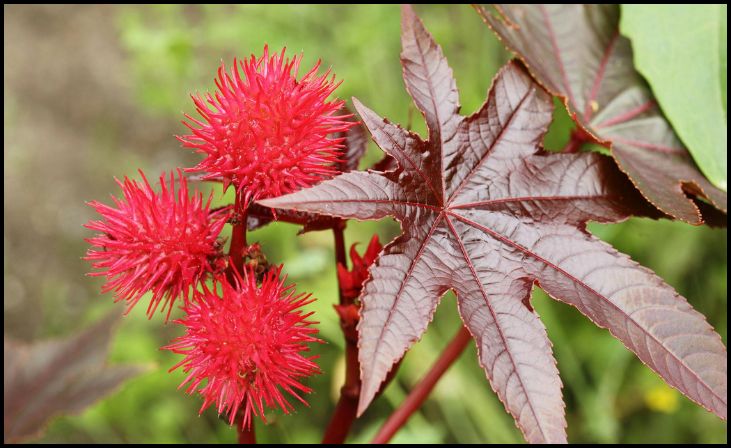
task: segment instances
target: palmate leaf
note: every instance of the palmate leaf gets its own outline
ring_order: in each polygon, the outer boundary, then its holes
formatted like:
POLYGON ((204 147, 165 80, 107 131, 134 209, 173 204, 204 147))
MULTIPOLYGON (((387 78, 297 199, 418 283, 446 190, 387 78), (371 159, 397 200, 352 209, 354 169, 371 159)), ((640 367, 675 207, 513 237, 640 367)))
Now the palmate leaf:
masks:
POLYGON ((560 380, 544 326, 529 304, 532 285, 537 283, 554 298, 573 305, 600 326, 608 329, 669 383, 705 407, 726 417, 726 351, 719 337, 702 316, 660 278, 591 235, 584 226, 587 220, 609 223, 625 220, 629 215, 657 213, 636 192, 610 158, 599 154, 548 154, 539 146, 553 115, 551 97, 514 61, 498 74, 481 109, 467 118, 459 115, 458 89, 441 50, 409 6, 403 8, 401 61, 407 89, 427 121, 429 138, 425 141, 382 118, 355 100, 356 109, 378 145, 399 164, 394 171, 349 172, 309 189, 259 202, 266 206, 365 220, 392 216, 401 223, 403 233, 382 250, 363 289, 361 319, 358 329, 362 384, 359 412, 365 411, 390 369, 424 332, 442 295, 450 289, 456 292, 460 315, 477 343, 479 358, 492 386, 529 442, 566 442, 565 419, 560 380))
POLYGON ((717 209, 727 213, 727 194, 713 186, 701 173, 658 108, 652 95, 633 65, 631 43, 619 33, 619 5, 591 5, 565 4, 560 5, 498 5, 496 15, 491 14, 487 5, 477 5, 476 9, 501 40, 522 59, 536 79, 551 93, 561 96, 574 120, 600 143, 608 147, 622 169, 650 202, 667 214, 692 224, 700 224, 704 221, 697 205, 685 193, 707 198, 717 209))
POLYGON ((42 433, 49 419, 61 413, 77 413, 111 393, 127 380, 143 372, 145 367, 132 365, 109 366, 105 365, 113 328, 120 315, 112 313, 89 328, 65 338, 25 344, 5 338, 4 343, 4 442, 14 443, 38 436, 42 433))

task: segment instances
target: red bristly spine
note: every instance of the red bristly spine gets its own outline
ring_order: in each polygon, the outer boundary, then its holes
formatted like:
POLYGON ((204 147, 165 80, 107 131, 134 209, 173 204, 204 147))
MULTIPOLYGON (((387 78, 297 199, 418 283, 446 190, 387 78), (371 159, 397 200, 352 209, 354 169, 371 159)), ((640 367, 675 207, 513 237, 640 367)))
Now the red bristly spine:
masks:
POLYGON ((178 169, 178 181, 171 171, 168 183, 163 174, 160 178, 161 192, 155 193, 141 170, 142 184, 125 177, 123 182, 117 181, 123 192, 123 199, 112 198, 116 207, 111 207, 96 201, 88 203, 105 219, 91 221, 84 226, 101 234, 86 240, 93 246, 84 259, 91 261, 94 268, 99 270, 88 275, 95 276, 106 276, 107 281, 101 292, 115 291, 115 301, 125 300, 128 304, 127 313, 133 308, 144 294, 151 290, 153 295, 146 313, 151 317, 162 301, 168 317, 177 298, 182 297, 187 302, 190 292, 210 274, 221 271, 226 267, 218 237, 227 219, 228 208, 215 211, 210 210, 211 195, 204 204, 202 195, 196 191, 189 197, 187 181, 178 169))
POLYGON ((212 289, 204 287, 186 307, 186 317, 175 322, 186 327, 186 334, 163 348, 186 357, 170 370, 181 368, 189 375, 181 385, 189 394, 197 391, 204 399, 200 412, 215 402, 219 414, 227 414, 231 425, 240 411, 244 414, 240 424, 246 428, 250 427, 253 415, 264 419, 264 408, 280 407, 286 414, 294 409, 284 396, 283 391, 305 404, 302 394, 311 392, 310 388, 301 383, 300 379, 320 372, 312 357, 301 354, 309 351, 307 343, 322 342, 314 336, 318 330, 312 326, 317 323, 309 319, 312 312, 304 312, 300 309, 313 301, 309 294, 294 294, 294 285, 284 286, 285 278, 280 279, 281 266, 268 271, 258 286, 255 273, 247 266, 241 275, 235 270, 235 281, 232 285, 224 275, 219 276, 212 289))
POLYGON ((330 137, 336 133, 345 131, 355 124, 347 120, 353 115, 335 115, 344 104, 342 100, 328 98, 339 85, 328 71, 318 77, 319 62, 300 79, 296 78, 302 55, 287 59, 284 51, 270 56, 266 46, 260 59, 252 55, 245 61, 234 61, 233 69, 228 73, 223 65, 219 68, 216 82, 217 90, 214 95, 192 96, 201 120, 185 115, 190 122, 184 122, 192 134, 178 137, 185 147, 192 148, 206 157, 190 171, 204 172, 203 179, 223 179, 225 187, 232 183, 249 200, 278 196, 310 186, 338 173, 334 165, 341 156, 344 139, 330 137))

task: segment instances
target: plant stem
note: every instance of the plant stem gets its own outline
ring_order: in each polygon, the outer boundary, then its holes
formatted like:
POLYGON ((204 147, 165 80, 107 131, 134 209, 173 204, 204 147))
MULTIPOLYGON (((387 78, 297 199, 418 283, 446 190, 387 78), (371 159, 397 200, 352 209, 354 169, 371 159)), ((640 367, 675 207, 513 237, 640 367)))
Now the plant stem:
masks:
POLYGON ((234 275, 233 270, 235 267, 239 274, 243 274, 243 251, 247 245, 246 236, 246 229, 247 211, 245 207, 241 196, 237 191, 236 195, 234 209, 234 222, 232 232, 232 237, 229 252, 229 268, 227 272, 229 280, 233 282, 234 275))
POLYGON ((463 325, 445 349, 429 371, 412 390, 407 397, 396 410, 391 415, 381 428, 372 442, 374 444, 380 444, 387 443, 395 435, 398 430, 404 426, 412 414, 417 411, 426 399, 440 378, 457 359, 467 346, 471 339, 471 335, 463 325))
MULTIPOLYGON (((345 221, 341 220, 338 224, 333 226, 332 230, 334 235, 335 255, 336 264, 341 264, 347 269, 347 259, 344 238, 345 221)), ((342 305, 346 305, 351 303, 351 301, 343 298, 342 289, 339 284, 340 304, 342 305), (347 300, 348 303, 344 303, 347 300)))
MULTIPOLYGON (((231 242, 229 250, 229 263, 226 271, 226 275, 229 281, 234 285, 236 281, 236 270, 239 274, 243 274, 243 252, 247 245, 246 237, 247 223, 247 211, 244 205, 244 201, 239 192, 237 192, 235 200, 233 225, 231 242)), ((256 444, 255 429, 254 423, 252 421, 247 429, 243 426, 239 420, 236 424, 239 444, 256 444)))
MULTIPOLYGON (((356 416, 358 402, 360 391, 360 367, 358 358, 357 337, 356 329, 352 322, 346 322, 341 316, 341 326, 343 330, 345 341, 346 371, 345 382, 341 389, 340 397, 337 404, 330 422, 327 428, 322 442, 330 444, 343 444, 356 416)), ((341 221, 331 229, 334 235, 335 249, 335 259, 337 264, 341 264, 347 268, 346 252, 344 238, 345 221, 341 221)), ((342 287, 338 277, 339 295, 339 304, 342 306, 353 305, 353 300, 344 296, 342 287)))
POLYGON ((578 152, 583 144, 593 140, 591 136, 584 131, 579 125, 571 133, 570 139, 564 147, 561 152, 564 153, 574 153, 578 152))
POLYGON ((238 442, 240 444, 256 444, 255 425, 251 421, 249 429, 244 428, 237 422, 238 442))
POLYGON ((356 417, 360 388, 358 353, 357 347, 351 348, 349 343, 346 349, 346 379, 345 383, 341 389, 341 394, 332 417, 329 423, 322 441, 323 444, 343 444, 356 417))

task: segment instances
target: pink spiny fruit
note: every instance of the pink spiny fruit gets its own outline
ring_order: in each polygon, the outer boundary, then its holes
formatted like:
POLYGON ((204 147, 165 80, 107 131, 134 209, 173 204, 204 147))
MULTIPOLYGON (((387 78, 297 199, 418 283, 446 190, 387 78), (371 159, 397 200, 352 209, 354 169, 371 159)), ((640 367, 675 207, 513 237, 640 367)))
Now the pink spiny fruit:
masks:
POLYGON ((294 285, 284 286, 285 278, 280 279, 281 266, 265 273, 261 285, 257 285, 256 276, 250 268, 245 268, 243 277, 235 270, 234 285, 230 283, 224 274, 219 276, 212 290, 204 287, 186 307, 186 318, 174 321, 186 327, 186 334, 163 348, 186 357, 169 371, 182 367, 188 375, 180 387, 186 386, 186 393, 192 393, 206 380, 205 386, 197 390, 204 400, 200 412, 215 402, 218 414, 227 414, 232 425, 240 412, 242 427, 250 427, 252 416, 259 416, 264 420, 264 408, 279 407, 287 414, 294 409, 281 392, 285 392, 307 405, 301 395, 312 391, 299 380, 320 371, 314 362, 315 356, 306 357, 301 353, 309 351, 306 342, 322 342, 314 336, 318 329, 312 327, 316 322, 308 320, 312 313, 304 313, 300 308, 312 302, 309 294, 295 294, 294 285), (216 291, 216 284, 220 286, 220 292, 216 291))
POLYGON ((115 301, 125 300, 128 304, 127 314, 147 291, 152 291, 152 298, 146 312, 150 319, 163 300, 162 312, 167 309, 167 319, 177 298, 182 296, 187 302, 190 291, 208 275, 222 270, 226 267, 218 237, 227 219, 228 210, 210 211, 211 195, 204 204, 201 193, 196 192, 190 198, 186 179, 178 169, 178 182, 172 171, 166 184, 164 173, 160 178, 161 193, 154 192, 143 172, 139 171, 143 180, 142 184, 125 177, 123 183, 115 179, 123 191, 123 198, 119 199, 112 196, 116 209, 96 201, 88 203, 102 216, 103 220, 92 220, 84 226, 102 233, 86 240, 92 245, 84 259, 91 261, 93 268, 102 270, 88 274, 92 276, 107 276, 107 281, 101 292, 115 291, 115 301))
POLYGON ((277 196, 310 186, 337 173, 335 165, 342 153, 343 138, 332 138, 331 134, 345 131, 356 123, 347 120, 353 116, 335 114, 345 103, 341 100, 326 100, 340 84, 328 71, 321 76, 317 75, 320 62, 297 81, 297 77, 302 55, 285 60, 285 50, 270 57, 267 46, 259 59, 252 54, 248 60, 236 61, 230 75, 221 64, 215 82, 218 89, 215 95, 206 94, 205 99, 198 95, 192 97, 201 120, 185 115, 191 123, 183 122, 193 134, 177 137, 185 146, 205 155, 205 159, 189 171, 204 172, 203 179, 223 180, 225 188, 232 183, 247 201, 277 196))

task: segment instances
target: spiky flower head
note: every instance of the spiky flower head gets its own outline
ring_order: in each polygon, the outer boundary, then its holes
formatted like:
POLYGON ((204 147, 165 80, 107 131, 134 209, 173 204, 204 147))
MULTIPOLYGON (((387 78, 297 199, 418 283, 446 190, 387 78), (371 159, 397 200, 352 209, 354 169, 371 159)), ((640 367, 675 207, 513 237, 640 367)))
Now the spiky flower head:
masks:
POLYGON ((115 208, 96 201, 88 203, 102 216, 103 220, 92 220, 84 226, 101 233, 87 240, 92 246, 84 259, 91 261, 93 268, 101 270, 88 274, 92 276, 106 276, 107 280, 101 292, 115 291, 115 301, 127 301, 128 313, 146 292, 151 291, 152 297, 146 313, 151 317, 163 300, 162 312, 166 309, 168 318, 176 299, 181 296, 187 301, 190 290, 208 275, 225 268, 225 260, 221 252, 221 244, 217 239, 226 221, 228 210, 210 211, 211 195, 204 204, 202 195, 196 191, 190 197, 186 179, 178 169, 178 181, 172 171, 167 182, 164 174, 159 178, 162 190, 159 194, 153 190, 143 172, 139 170, 143 183, 125 178, 123 182, 115 179, 124 192, 121 199, 112 196, 115 208))
POLYGON ((179 387, 186 387, 187 394, 193 393, 205 380, 205 385, 197 390, 204 400, 200 412, 215 402, 219 414, 227 414, 232 425, 240 413, 242 427, 250 427, 252 416, 264 417, 264 409, 279 407, 287 414, 294 408, 284 396, 283 391, 307 405, 301 394, 312 392, 299 379, 320 372, 312 356, 302 355, 309 350, 307 342, 322 342, 313 335, 318 331, 309 319, 312 313, 304 313, 300 308, 312 302, 309 294, 295 294, 294 285, 284 286, 285 277, 280 279, 281 266, 266 272, 259 286, 253 269, 245 267, 243 277, 235 272, 234 285, 222 274, 211 289, 204 287, 186 307, 186 318, 174 321, 186 327, 186 334, 164 348, 186 357, 169 370, 180 368, 189 375, 179 387))
POLYGON ((236 61, 229 75, 221 64, 216 81, 217 90, 214 95, 191 96, 202 119, 198 120, 186 114, 191 123, 183 122, 193 134, 178 137, 185 147, 193 148, 206 158, 189 171, 204 171, 203 179, 222 179, 226 187, 232 183, 248 200, 277 196, 310 186, 337 173, 334 163, 338 161, 341 154, 343 138, 334 138, 331 134, 345 131, 355 124, 347 120, 353 115, 335 114, 345 102, 335 99, 328 102, 328 98, 339 85, 328 71, 318 77, 319 62, 297 81, 302 55, 285 59, 285 51, 270 56, 266 46, 260 59, 252 55, 245 61, 236 61))
POLYGON ((374 235, 370 241, 368 246, 362 257, 355 251, 356 244, 351 245, 350 256, 353 266, 351 271, 348 271, 346 266, 338 264, 337 269, 337 273, 341 289, 345 298, 350 299, 356 299, 360 294, 364 282, 368 277, 368 269, 378 255, 382 247, 380 243, 377 235, 374 235))

